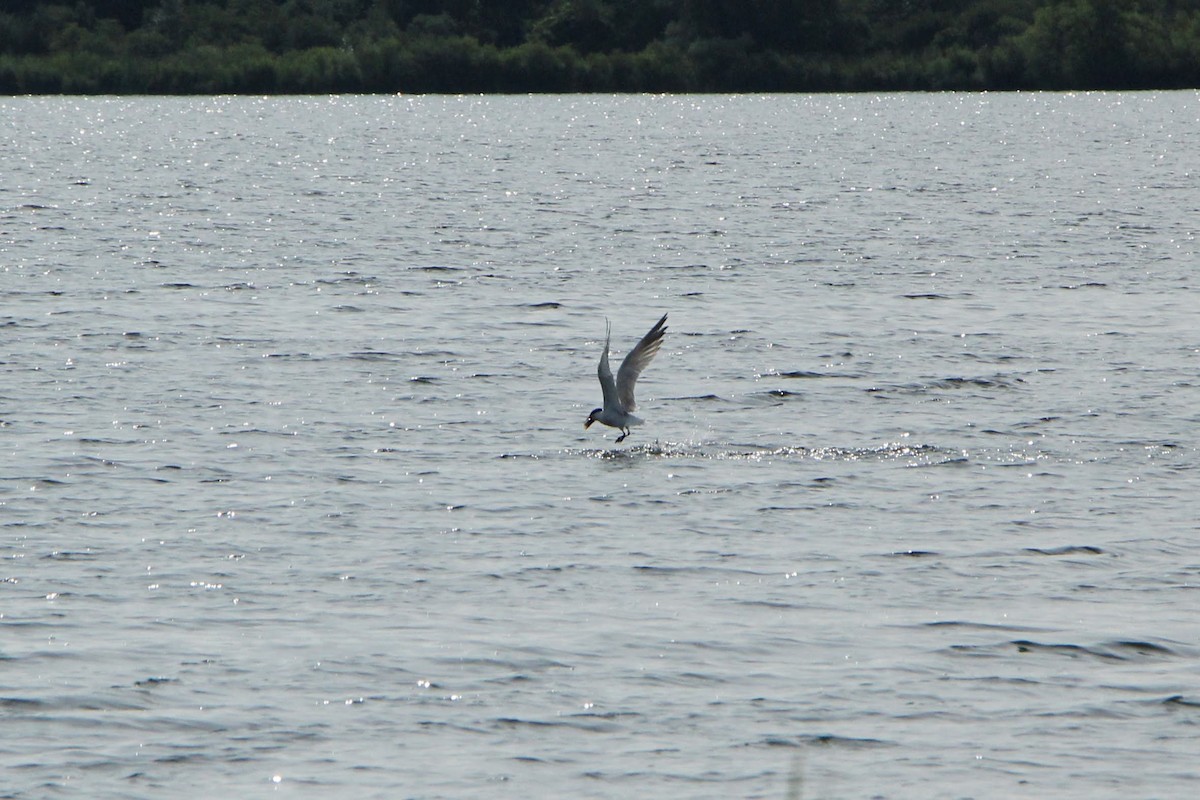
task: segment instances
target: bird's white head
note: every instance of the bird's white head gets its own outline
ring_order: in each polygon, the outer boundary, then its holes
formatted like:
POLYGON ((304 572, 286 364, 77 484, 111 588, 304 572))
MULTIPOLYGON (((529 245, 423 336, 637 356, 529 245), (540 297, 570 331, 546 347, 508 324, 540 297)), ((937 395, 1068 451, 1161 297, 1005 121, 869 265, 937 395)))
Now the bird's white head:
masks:
POLYGON ((592 410, 584 424, 585 431, 590 425, 597 421, 603 410, 602 408, 597 408, 592 410))

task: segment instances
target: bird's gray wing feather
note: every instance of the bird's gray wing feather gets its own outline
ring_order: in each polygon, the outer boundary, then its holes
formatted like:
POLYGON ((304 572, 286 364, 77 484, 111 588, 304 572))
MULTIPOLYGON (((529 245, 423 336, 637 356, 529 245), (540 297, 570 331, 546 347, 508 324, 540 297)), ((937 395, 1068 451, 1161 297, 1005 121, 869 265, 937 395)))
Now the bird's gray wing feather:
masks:
POLYGON ((603 394, 603 405, 605 409, 615 408, 618 402, 617 386, 609 364, 609 352, 611 327, 606 317, 606 338, 604 347, 597 371, 603 394))
MULTIPOLYGON (((628 413, 637 409, 634 394, 635 385, 640 375, 659 351, 666 328, 667 313, 666 313, 625 357, 618 372, 615 388, 616 396, 622 410, 628 413)), ((607 405, 608 397, 606 389, 605 401, 607 405)))

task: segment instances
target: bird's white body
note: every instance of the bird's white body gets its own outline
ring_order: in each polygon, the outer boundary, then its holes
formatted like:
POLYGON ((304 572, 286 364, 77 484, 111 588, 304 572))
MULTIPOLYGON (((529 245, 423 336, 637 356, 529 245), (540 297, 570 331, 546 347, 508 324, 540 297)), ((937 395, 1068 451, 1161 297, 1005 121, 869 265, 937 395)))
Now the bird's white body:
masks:
POLYGON ((665 313, 654 326, 625 357, 615 379, 608 362, 611 328, 606 319, 606 337, 604 349, 598 366, 597 373, 603 394, 603 407, 593 410, 585 423, 585 429, 595 422, 619 429, 623 432, 615 441, 620 442, 629 435, 631 427, 643 424, 643 420, 632 413, 637 408, 634 396, 634 388, 638 377, 658 352, 666 329, 665 324, 667 317, 665 313))
POLYGON ((618 409, 602 409, 600 414, 594 417, 593 421, 612 427, 625 430, 632 427, 644 424, 644 420, 630 413, 622 411, 618 409))

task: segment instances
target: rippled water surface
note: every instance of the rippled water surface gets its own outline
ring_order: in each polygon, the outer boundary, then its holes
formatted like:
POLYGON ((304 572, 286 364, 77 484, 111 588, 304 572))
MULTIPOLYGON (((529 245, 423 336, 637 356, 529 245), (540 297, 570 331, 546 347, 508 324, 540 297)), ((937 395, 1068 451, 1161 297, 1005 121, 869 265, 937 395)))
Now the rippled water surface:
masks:
POLYGON ((1200 217, 1200 94, 724 97, 0 99, 0 797, 744 798, 1183 797, 1200 782, 1199 323, 1196 222, 1200 217), (608 316, 617 359, 666 311, 667 342, 637 388, 645 424, 626 441, 581 423, 600 398, 595 372, 608 316))

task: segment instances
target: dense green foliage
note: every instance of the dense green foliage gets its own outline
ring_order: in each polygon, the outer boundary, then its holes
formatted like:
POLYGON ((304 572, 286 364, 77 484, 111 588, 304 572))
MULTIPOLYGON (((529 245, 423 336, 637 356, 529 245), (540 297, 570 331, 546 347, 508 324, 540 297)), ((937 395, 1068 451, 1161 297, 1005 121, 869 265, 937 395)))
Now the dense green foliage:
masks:
POLYGON ((1200 86, 1200 0, 74 0, 6 0, 0 11, 0 93, 225 93, 641 91, 798 91, 859 90, 1173 88, 1200 86))

